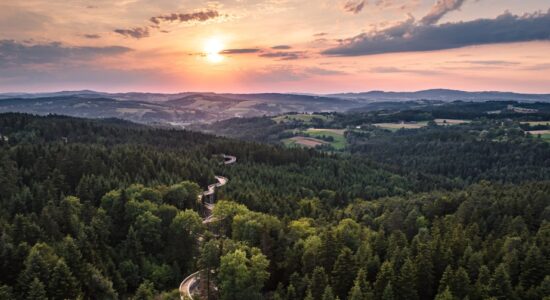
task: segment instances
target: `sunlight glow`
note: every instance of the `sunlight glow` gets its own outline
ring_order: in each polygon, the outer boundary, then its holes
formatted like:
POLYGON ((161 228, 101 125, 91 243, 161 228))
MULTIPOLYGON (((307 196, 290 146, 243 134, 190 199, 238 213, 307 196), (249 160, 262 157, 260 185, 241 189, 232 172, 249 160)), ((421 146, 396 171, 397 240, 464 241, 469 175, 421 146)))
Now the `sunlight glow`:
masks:
POLYGON ((220 62, 225 58, 219 53, 223 50, 224 46, 221 40, 217 38, 209 38, 204 45, 204 50, 207 60, 212 63, 218 63, 220 62))

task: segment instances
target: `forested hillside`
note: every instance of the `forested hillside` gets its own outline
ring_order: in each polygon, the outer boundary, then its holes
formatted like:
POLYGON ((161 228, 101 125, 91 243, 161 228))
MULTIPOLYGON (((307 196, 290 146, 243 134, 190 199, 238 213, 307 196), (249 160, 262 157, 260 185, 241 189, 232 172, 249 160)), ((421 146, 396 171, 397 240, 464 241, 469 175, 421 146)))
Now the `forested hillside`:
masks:
POLYGON ((117 120, 91 120, 54 116, 40 117, 23 114, 0 114, 0 299, 181 299, 177 287, 187 275, 202 269, 201 298, 220 299, 328 300, 337 299, 542 299, 550 294, 550 196, 548 144, 509 132, 479 141, 475 126, 448 136, 435 126, 410 133, 359 134, 350 153, 337 155, 314 150, 238 141, 188 131, 157 129, 117 120), (203 206, 197 200, 198 194, 214 181, 214 174, 227 176, 231 182, 220 190, 213 214, 217 222, 202 224, 203 206), (238 163, 230 167, 220 164, 220 153, 229 153, 238 157, 238 163))

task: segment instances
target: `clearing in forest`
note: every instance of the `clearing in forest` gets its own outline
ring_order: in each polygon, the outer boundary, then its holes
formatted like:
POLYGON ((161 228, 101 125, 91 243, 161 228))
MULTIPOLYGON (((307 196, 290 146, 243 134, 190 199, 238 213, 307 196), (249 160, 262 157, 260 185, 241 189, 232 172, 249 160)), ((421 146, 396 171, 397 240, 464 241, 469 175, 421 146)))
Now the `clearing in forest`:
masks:
POLYGON ((421 121, 423 122, 397 123, 378 123, 372 124, 375 126, 393 131, 396 131, 400 129, 418 129, 427 126, 428 121, 421 121))
POLYGON ((321 140, 309 137, 296 136, 288 139, 283 140, 283 143, 288 146, 302 146, 310 148, 313 148, 320 145, 328 144, 328 142, 321 140))

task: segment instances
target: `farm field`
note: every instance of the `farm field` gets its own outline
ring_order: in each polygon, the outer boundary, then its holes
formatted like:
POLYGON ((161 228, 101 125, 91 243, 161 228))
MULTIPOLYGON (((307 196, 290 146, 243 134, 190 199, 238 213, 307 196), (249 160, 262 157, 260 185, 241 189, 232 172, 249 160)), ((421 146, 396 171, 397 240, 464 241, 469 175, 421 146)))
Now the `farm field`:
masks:
POLYGON ((328 142, 313 138, 309 137, 296 136, 282 141, 286 146, 291 146, 289 147, 296 146, 301 146, 309 148, 313 148, 320 145, 328 144, 328 142))
POLYGON ((345 129, 336 129, 315 128, 311 128, 304 130, 294 130, 288 131, 297 136, 285 139, 280 142, 288 146, 294 146, 297 144, 303 146, 310 147, 314 147, 320 145, 326 144, 326 145, 330 144, 335 150, 342 150, 346 147, 345 129), (328 137, 332 138, 332 141, 324 140, 328 137))
POLYGON ((454 119, 436 119, 433 121, 435 121, 437 125, 456 125, 468 123, 472 122, 470 120, 454 119))
POLYGON ((400 129, 418 129, 427 126, 428 121, 422 121, 424 122, 410 123, 376 123, 372 125, 379 127, 380 128, 387 129, 392 131, 396 131, 400 129))
POLYGON ((326 129, 314 128, 310 128, 305 131, 309 136, 317 137, 321 137, 324 136, 333 138, 333 141, 331 142, 330 143, 333 148, 337 150, 342 150, 345 148, 346 144, 346 140, 344 135, 345 131, 345 129, 326 129))
POLYGON ((519 122, 522 124, 529 124, 530 126, 545 125, 549 125, 550 127, 550 121, 529 121, 527 122, 519 122))
POLYGON ((536 130, 532 131, 528 131, 531 135, 536 136, 540 135, 542 139, 547 140, 545 141, 550 141, 550 130, 536 130))

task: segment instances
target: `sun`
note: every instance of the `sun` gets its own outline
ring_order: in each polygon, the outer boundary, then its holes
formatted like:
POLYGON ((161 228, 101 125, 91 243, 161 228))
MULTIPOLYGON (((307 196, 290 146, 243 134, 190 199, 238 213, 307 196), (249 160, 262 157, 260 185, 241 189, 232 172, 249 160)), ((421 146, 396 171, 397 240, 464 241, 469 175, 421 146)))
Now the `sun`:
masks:
POLYGON ((220 53, 224 48, 224 46, 222 42, 219 38, 211 38, 205 42, 204 46, 204 50, 207 60, 212 63, 217 63, 221 62, 224 58, 220 53))

